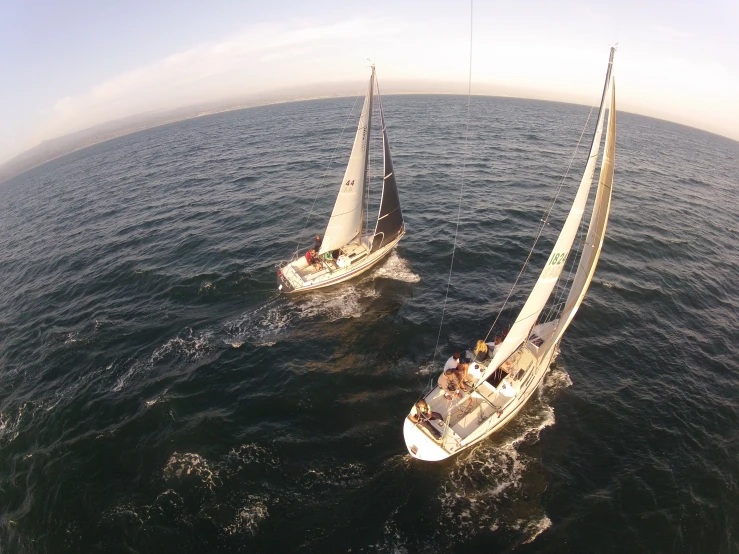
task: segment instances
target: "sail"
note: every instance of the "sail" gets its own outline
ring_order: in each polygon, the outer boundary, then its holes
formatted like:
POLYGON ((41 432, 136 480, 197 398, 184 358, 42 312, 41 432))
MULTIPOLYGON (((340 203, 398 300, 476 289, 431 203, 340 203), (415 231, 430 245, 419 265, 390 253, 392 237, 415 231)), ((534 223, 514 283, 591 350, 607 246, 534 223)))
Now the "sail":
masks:
POLYGON ((590 223, 583 251, 572 286, 557 326, 551 339, 546 342, 557 343, 570 323, 582 302, 592 280, 600 255, 607 226, 611 202, 615 160, 616 117, 615 98, 615 81, 611 83, 611 98, 604 153, 598 187, 590 223))
POLYGON ((482 378, 485 379, 527 339, 531 329, 535 324, 561 274, 577 233, 585 208, 591 187, 601 141, 605 109, 605 103, 610 84, 614 50, 612 47, 599 110, 597 123, 584 173, 568 216, 546 264, 525 304, 482 378))
POLYGON ((368 158, 372 110, 374 79, 374 68, 373 68, 368 91, 365 99, 349 161, 344 176, 334 207, 325 232, 319 254, 334 250, 344 246, 357 236, 360 230, 362 219, 364 192, 368 158))
POLYGON ((396 238, 403 228, 403 219, 397 187, 386 129, 382 105, 380 100, 380 115, 382 131, 384 168, 383 175, 383 186, 377 223, 373 240, 371 251, 375 251, 396 238))

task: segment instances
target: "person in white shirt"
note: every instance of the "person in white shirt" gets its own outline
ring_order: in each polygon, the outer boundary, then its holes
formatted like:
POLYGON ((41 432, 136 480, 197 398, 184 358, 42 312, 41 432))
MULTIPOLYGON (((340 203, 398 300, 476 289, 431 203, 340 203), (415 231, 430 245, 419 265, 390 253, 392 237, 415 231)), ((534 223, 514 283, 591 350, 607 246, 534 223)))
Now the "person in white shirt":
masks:
POLYGON ((459 352, 455 352, 447 361, 444 367, 444 372, 448 369, 456 370, 459 363, 460 354, 459 352))
POLYGON ((447 361, 444 367, 444 371, 450 369, 454 371, 455 375, 460 382, 464 382, 467 378, 469 364, 460 362, 460 352, 455 352, 447 361))
POLYGON ((489 354, 491 358, 495 356, 499 349, 503 341, 502 336, 498 335, 494 337, 494 341, 490 343, 486 343, 489 348, 489 354))

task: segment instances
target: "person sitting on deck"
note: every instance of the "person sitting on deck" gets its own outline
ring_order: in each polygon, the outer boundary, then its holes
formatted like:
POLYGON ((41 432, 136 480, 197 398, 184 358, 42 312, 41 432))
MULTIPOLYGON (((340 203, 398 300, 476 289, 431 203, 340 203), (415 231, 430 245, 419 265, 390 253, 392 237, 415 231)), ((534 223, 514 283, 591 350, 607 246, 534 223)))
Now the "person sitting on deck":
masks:
POLYGON ((310 249, 305 255, 306 260, 309 266, 314 265, 317 269, 321 267, 321 261, 316 254, 316 252, 314 249, 310 249))
POLYGON ((438 420, 443 422, 443 417, 437 412, 433 412, 427 402, 423 398, 416 403, 409 416, 410 421, 414 423, 419 424, 429 431, 436 438, 441 438, 441 433, 429 422, 432 420, 438 420))
POLYGON ((488 345, 482 340, 478 340, 474 351, 475 357, 475 361, 482 362, 489 359, 490 355, 488 349, 488 345))
POLYGON ((460 352, 455 352, 447 361, 445 365, 444 370, 451 369, 454 371, 457 378, 460 382, 464 382, 467 378, 469 363, 462 363, 460 359, 460 352))
POLYGON ((450 368, 446 368, 438 380, 438 386, 445 392, 444 396, 449 400, 456 396, 461 397, 467 389, 467 385, 458 379, 454 369, 450 368))

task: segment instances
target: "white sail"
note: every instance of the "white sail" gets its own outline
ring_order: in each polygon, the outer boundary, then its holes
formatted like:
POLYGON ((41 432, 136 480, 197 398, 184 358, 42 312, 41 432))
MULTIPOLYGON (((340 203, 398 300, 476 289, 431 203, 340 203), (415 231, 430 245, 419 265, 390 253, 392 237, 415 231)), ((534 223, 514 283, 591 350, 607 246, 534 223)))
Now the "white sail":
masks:
POLYGON ((615 113, 615 82, 612 77, 611 88, 611 97, 604 153, 598 188, 584 248, 565 306, 553 335, 547 342, 556 344, 570 323, 582 302, 592 280, 600 255, 609 217, 614 173, 616 120, 615 113))
POLYGON ((525 304, 482 378, 485 379, 527 339, 541 312, 545 306, 557 281, 561 274, 577 233, 585 208, 591 187, 599 151, 602 134, 606 96, 610 86, 613 55, 612 50, 609 63, 596 127, 585 170, 568 216, 544 268, 525 304))
POLYGON ((362 222, 363 204, 369 144, 372 109, 374 78, 374 68, 373 68, 368 91, 365 99, 348 165, 334 206, 332 214, 327 226, 319 254, 341 248, 358 236, 362 222))

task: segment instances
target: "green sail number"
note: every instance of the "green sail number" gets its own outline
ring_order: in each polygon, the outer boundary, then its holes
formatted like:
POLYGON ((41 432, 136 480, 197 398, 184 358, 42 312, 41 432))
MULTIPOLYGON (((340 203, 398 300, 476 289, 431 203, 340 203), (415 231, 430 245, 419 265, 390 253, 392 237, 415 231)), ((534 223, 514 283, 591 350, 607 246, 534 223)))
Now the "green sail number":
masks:
POLYGON ((561 266, 565 261, 567 257, 567 253, 553 253, 549 263, 547 265, 541 276, 543 278, 547 278, 558 277, 561 272, 561 266))
POLYGON ((567 253, 554 253, 551 260, 549 265, 561 265, 565 260, 567 256, 567 253))

